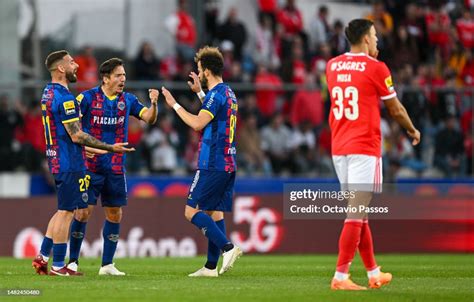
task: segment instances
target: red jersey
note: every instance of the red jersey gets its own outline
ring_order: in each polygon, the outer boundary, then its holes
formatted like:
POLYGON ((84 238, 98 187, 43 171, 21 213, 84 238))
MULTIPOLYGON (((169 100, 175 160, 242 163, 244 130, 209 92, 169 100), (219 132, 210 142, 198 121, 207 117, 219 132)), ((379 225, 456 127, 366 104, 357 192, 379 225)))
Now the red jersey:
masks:
POLYGON ((390 99, 396 96, 390 72, 385 64, 363 53, 346 53, 330 60, 326 67, 327 84, 331 100, 331 108, 329 118, 329 123, 332 135, 332 155, 360 154, 381 157, 380 100, 390 99))

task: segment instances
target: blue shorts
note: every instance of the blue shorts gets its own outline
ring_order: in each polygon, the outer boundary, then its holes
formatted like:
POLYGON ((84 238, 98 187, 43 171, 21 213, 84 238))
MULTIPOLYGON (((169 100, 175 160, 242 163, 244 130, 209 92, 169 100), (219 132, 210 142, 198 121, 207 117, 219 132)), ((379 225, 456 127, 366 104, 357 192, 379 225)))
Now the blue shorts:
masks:
POLYGON ((88 190, 89 184, 89 180, 84 170, 78 172, 66 172, 53 174, 55 182, 58 199, 58 210, 75 211, 73 210, 78 209, 87 208, 88 204, 87 203, 90 198, 90 191, 88 190))
POLYGON ((235 176, 235 172, 215 171, 201 170, 197 170, 192 184, 190 188, 186 205, 206 211, 224 211, 228 212, 232 211, 232 203, 234 190, 235 176))
POLYGON ((118 174, 108 173, 104 174, 100 173, 96 173, 88 171, 87 174, 90 175, 90 188, 92 195, 88 202, 89 205, 96 205, 99 195, 101 199, 101 203, 103 207, 121 207, 127 205, 127 190, 125 174, 118 174))

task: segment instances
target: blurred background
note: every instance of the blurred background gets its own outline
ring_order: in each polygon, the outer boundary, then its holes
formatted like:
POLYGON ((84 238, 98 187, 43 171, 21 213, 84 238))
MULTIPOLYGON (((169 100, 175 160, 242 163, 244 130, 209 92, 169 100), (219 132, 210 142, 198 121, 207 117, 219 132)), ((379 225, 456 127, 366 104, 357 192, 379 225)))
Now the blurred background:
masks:
MULTIPOLYGON (((201 104, 186 84, 189 72, 197 69, 193 60, 195 51, 204 45, 216 45, 223 51, 225 63, 224 79, 235 91, 239 104, 237 129, 238 167, 237 194, 281 200, 282 184, 287 181, 336 181, 331 159, 331 136, 327 121, 330 106, 325 77, 326 61, 350 49, 344 34, 345 27, 352 18, 369 18, 375 22, 379 40, 380 58, 391 70, 398 95, 422 136, 422 143, 414 148, 401 128, 382 111, 384 181, 395 183, 414 183, 419 185, 415 192, 438 194, 467 191, 472 199, 473 170, 474 38, 474 0, 378 1, 258 0, 9 0, 0 2, 0 198, 46 198, 53 209, 54 189, 47 167, 40 104, 41 92, 49 77, 44 66, 44 59, 49 52, 60 49, 70 50, 79 65, 78 82, 71 86, 75 94, 99 84, 97 68, 104 60, 116 56, 125 60, 127 75, 126 90, 136 94, 144 104, 149 104, 147 89, 165 86, 172 90, 179 103, 189 111, 197 113, 201 104), (441 190, 435 183, 449 183, 450 188, 441 190)), ((181 122, 160 97, 158 122, 152 127, 130 118, 129 142, 138 150, 127 158, 129 194, 132 198, 185 196, 196 165, 199 135, 181 122)), ((474 250, 471 223, 459 239, 465 250, 474 250)), ((256 203, 242 203, 257 214, 258 207, 256 203)), ((47 212, 44 221, 36 223, 41 231, 51 212, 47 212)), ((235 223, 251 223, 249 217, 235 223)), ((268 218, 267 224, 275 224, 276 219, 268 218)), ((0 253, 11 254, 9 246, 0 253)), ((256 230, 255 240, 262 238, 256 230)))

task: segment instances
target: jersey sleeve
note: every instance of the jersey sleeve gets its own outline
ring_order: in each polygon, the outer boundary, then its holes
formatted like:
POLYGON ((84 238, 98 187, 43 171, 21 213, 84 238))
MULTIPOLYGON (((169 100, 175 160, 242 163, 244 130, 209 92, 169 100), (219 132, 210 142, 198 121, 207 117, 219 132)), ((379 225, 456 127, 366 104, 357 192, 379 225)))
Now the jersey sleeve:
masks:
POLYGON ((141 119, 141 117, 144 112, 147 108, 141 103, 135 95, 129 94, 126 96, 129 98, 130 102, 130 113, 131 115, 137 117, 135 118, 141 119))
POLYGON ((218 98, 218 96, 215 91, 207 94, 205 98, 201 107, 200 111, 206 112, 208 114, 213 118, 214 118, 218 111, 220 105, 220 101, 218 98))
POLYGON ((58 105, 59 109, 58 108, 60 120, 63 124, 72 122, 79 121, 80 113, 80 109, 79 105, 77 101, 72 94, 68 94, 61 98, 58 105))
POLYGON ((385 63, 381 62, 380 61, 376 76, 375 86, 380 97, 380 99, 385 100, 390 99, 396 96, 396 93, 393 84, 392 78, 389 70, 385 63))

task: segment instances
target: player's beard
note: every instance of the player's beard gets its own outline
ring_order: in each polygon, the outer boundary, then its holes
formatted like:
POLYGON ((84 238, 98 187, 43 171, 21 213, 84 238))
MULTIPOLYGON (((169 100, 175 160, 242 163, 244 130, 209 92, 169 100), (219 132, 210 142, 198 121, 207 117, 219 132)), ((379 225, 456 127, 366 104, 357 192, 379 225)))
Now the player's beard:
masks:
POLYGON ((203 88, 207 88, 208 86, 208 81, 206 77, 204 75, 202 79, 200 79, 201 87, 203 88))
POLYGON ((76 77, 75 72, 66 72, 66 79, 71 83, 75 83, 77 80, 77 75, 76 77))

